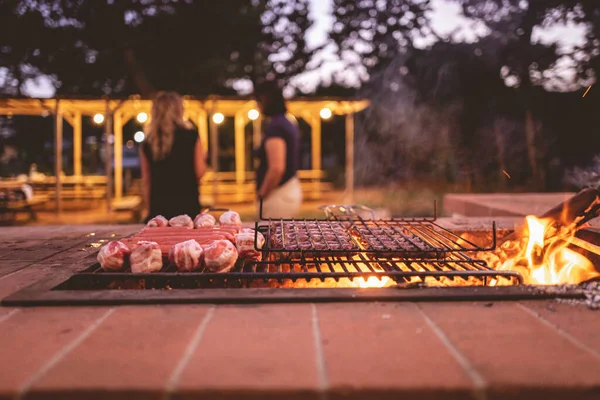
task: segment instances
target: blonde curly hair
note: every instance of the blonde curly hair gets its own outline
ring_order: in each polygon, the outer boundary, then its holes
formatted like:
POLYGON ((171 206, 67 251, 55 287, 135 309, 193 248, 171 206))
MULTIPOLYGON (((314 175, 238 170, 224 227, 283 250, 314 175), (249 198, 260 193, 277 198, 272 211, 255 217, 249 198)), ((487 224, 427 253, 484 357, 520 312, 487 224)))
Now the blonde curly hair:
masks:
POLYGON ((163 160, 169 155, 172 149, 174 141, 174 135, 177 128, 180 127, 187 129, 191 129, 191 124, 183 118, 184 113, 183 102, 183 98, 178 94, 174 92, 159 92, 154 99, 151 114, 151 118, 147 132, 147 142, 150 148, 154 160, 163 160))

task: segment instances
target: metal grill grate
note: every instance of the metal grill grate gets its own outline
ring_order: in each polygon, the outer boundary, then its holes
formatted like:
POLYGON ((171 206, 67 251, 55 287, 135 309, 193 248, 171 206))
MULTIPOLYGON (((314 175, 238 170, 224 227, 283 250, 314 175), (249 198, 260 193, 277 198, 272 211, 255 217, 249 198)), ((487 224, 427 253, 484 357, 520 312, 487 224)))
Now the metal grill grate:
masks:
POLYGON ((435 223, 437 215, 437 204, 433 205, 436 216, 432 219, 424 218, 364 219, 354 208, 368 209, 362 206, 325 206, 328 219, 284 219, 272 220, 263 218, 261 205, 261 222, 256 222, 256 230, 261 232, 267 239, 263 250, 268 253, 287 253, 294 258, 301 258, 304 252, 310 256, 332 254, 346 254, 350 251, 361 251, 377 257, 392 256, 408 258, 421 258, 442 259, 447 257, 448 253, 490 251, 496 249, 496 225, 492 223, 492 244, 488 247, 481 247, 463 238, 435 223), (346 211, 342 216, 331 212, 332 207, 346 211))
POLYGON ((522 284, 522 278, 518 273, 511 271, 499 271, 489 268, 484 261, 470 259, 464 255, 454 254, 447 260, 406 260, 395 258, 372 259, 362 252, 352 258, 332 256, 290 261, 273 260, 259 261, 248 261, 241 263, 231 272, 224 274, 204 272, 179 273, 172 267, 166 267, 158 273, 133 274, 128 270, 121 272, 105 272, 97 264, 82 272, 74 275, 58 289, 82 290, 87 289, 140 289, 220 287, 250 287, 255 283, 266 282, 273 280, 281 283, 285 281, 295 282, 300 280, 308 282, 315 280, 323 282, 330 280, 339 281, 346 278, 351 282, 358 280, 365 281, 371 277, 377 280, 390 279, 396 283, 412 283, 427 282, 447 286, 476 285, 482 286, 500 284, 509 285, 522 284))

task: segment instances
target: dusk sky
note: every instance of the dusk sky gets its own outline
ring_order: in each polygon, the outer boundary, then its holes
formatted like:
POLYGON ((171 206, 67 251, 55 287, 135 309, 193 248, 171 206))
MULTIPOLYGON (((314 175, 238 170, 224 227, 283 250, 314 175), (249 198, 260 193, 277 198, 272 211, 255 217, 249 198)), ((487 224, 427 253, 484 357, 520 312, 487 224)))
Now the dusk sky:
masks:
MULTIPOLYGON (((456 37, 465 40, 474 40, 478 34, 485 34, 485 28, 475 25, 467 19, 461 16, 460 6, 449 0, 432 0, 434 10, 431 15, 433 29, 442 36, 447 35, 454 31, 458 30, 456 37)), ((344 70, 344 64, 337 57, 334 46, 330 45, 316 57, 325 61, 321 68, 298 76, 295 83, 299 85, 306 90, 312 89, 321 81, 329 83, 334 72, 344 70)), ((311 14, 315 21, 314 25, 307 33, 307 41, 310 46, 317 46, 327 41, 327 33, 333 22, 333 18, 331 14, 332 0, 311 0, 311 14)), ((561 46, 570 47, 583 41, 584 27, 572 24, 568 26, 554 27, 550 30, 537 29, 534 33, 534 39, 546 42, 558 42, 561 46)), ((45 81, 37 85, 27 85, 27 92, 36 97, 47 97, 52 95, 54 91, 49 82, 45 81)), ((354 72, 346 72, 341 75, 347 83, 354 84, 358 82, 358 75, 354 72)), ((559 73, 564 76, 569 77, 569 63, 563 60, 559 64, 559 73)), ((431 38, 424 38, 416 44, 423 47, 432 42, 431 38)), ((248 89, 247 85, 241 84, 236 87, 243 91, 248 89)))

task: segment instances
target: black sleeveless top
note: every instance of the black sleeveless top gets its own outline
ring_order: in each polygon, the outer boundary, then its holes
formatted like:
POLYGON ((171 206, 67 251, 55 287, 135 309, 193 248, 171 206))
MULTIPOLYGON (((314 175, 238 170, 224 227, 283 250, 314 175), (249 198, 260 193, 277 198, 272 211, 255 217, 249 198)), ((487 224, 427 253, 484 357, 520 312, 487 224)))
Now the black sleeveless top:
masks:
POLYGON ((259 160, 259 166, 257 170, 256 177, 257 191, 259 190, 264 180, 268 167, 268 162, 265 149, 265 140, 276 137, 281 138, 285 141, 286 147, 286 168, 283 176, 278 186, 282 186, 292 178, 296 176, 299 168, 300 156, 300 134, 298 129, 293 123, 289 121, 285 115, 274 115, 265 127, 264 134, 260 147, 256 151, 256 156, 259 160))
POLYGON ((163 160, 155 161, 150 148, 146 143, 142 143, 142 149, 150 164, 150 179, 151 183, 150 196, 150 207, 148 219, 161 214, 168 219, 179 215, 186 214, 193 218, 200 212, 198 183, 196 175, 194 157, 196 142, 199 138, 197 130, 193 129, 178 128, 175 132, 173 146, 170 153, 163 160))

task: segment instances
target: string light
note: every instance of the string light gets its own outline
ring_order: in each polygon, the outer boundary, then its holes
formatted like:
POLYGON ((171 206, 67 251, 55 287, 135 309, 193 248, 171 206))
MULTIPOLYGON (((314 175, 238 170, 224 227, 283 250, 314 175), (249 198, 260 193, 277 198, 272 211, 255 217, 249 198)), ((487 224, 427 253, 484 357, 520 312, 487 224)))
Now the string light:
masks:
POLYGON ((321 118, 326 120, 331 118, 332 116, 332 111, 328 108, 323 108, 320 112, 320 114, 321 118))
POLYGON ((103 114, 99 113, 98 113, 94 115, 93 118, 94 123, 98 124, 98 125, 103 123, 105 119, 103 114))
POLYGON ((214 123, 219 125, 219 124, 223 123, 225 118, 223 114, 221 113, 217 113, 213 115, 212 119, 214 123))

